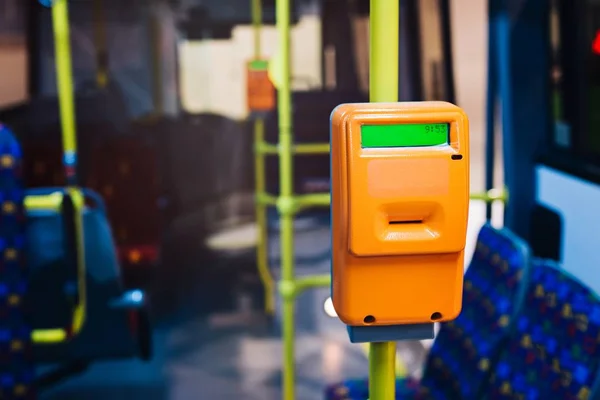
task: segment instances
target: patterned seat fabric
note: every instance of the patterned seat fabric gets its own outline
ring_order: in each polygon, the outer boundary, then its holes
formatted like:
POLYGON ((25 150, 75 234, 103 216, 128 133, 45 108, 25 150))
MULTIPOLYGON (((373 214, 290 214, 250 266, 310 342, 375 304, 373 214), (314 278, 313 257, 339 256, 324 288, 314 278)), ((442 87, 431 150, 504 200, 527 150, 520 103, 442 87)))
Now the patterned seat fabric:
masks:
POLYGON ((497 230, 486 224, 479 233, 475 252, 470 265, 465 275, 462 312, 456 320, 442 325, 427 361, 421 384, 430 391, 430 398, 441 399, 461 399, 465 400, 477 398, 488 375, 490 366, 494 364, 499 352, 507 337, 512 318, 519 308, 529 268, 529 252, 526 244, 507 230, 497 230))
MULTIPOLYGON (((396 399, 440 399, 465 400, 477 398, 500 349, 508 334, 512 318, 516 312, 522 297, 523 283, 529 269, 529 252, 525 243, 504 229, 498 230, 486 224, 480 231, 472 261, 465 275, 462 312, 456 320, 442 325, 427 360, 423 377, 420 383, 412 381, 397 384, 402 388, 396 395, 396 399)), ((345 393, 344 387, 353 388, 358 387, 358 381, 350 381, 328 388, 327 399, 367 399, 368 390, 349 390, 345 397, 333 397, 334 393, 345 393)))
POLYGON ((25 239, 25 224, 23 204, 24 193, 21 178, 21 164, 22 156, 20 148, 13 134, 4 126, 0 124, 0 286, 0 399, 27 399, 34 398, 34 393, 31 387, 34 379, 34 373, 31 361, 31 331, 26 316, 25 294, 27 289, 27 274, 24 257, 25 239))
POLYGON ((486 391, 486 398, 491 399, 559 399, 563 400, 588 398, 595 378, 599 370, 600 358, 600 299, 585 286, 558 268, 550 261, 536 261, 531 276, 531 280, 526 293, 523 309, 515 321, 515 330, 506 349, 502 354, 490 377, 490 386, 486 391))

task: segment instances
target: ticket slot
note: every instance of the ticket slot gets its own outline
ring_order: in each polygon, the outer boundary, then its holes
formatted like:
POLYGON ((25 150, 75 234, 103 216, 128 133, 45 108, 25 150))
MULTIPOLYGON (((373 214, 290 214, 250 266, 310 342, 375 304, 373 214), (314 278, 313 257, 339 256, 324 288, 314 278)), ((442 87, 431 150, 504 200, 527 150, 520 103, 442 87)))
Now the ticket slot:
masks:
POLYGON ((391 225, 411 225, 422 224, 423 222, 423 220, 390 220, 389 223, 391 225))
MULTIPOLYGON (((411 245, 411 243, 427 241, 430 242, 440 237, 440 221, 436 220, 435 213, 436 205, 432 204, 428 207, 421 204, 412 204, 412 210, 405 204, 394 204, 387 207, 382 207, 382 211, 376 214, 376 218, 374 230, 374 235, 383 243, 391 243, 411 245)), ((370 252, 361 252, 360 249, 353 249, 350 243, 349 250, 356 256, 370 256, 370 252)))

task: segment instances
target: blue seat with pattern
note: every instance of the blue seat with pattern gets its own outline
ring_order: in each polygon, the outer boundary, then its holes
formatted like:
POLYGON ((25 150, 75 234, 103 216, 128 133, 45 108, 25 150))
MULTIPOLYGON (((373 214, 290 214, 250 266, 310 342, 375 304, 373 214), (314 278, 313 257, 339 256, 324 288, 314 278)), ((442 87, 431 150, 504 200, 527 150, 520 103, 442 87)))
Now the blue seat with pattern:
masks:
POLYGON ((515 327, 506 348, 502 353, 490 376, 490 384, 485 393, 487 399, 550 399, 573 400, 588 399, 600 366, 600 298, 583 284, 550 261, 535 260, 522 310, 515 320, 515 327))
POLYGON ((24 257, 25 239, 25 222, 23 205, 24 193, 21 177, 22 165, 22 156, 20 147, 11 131, 0 123, 0 318, 0 399, 31 399, 36 397, 33 389, 34 371, 31 359, 31 331, 26 311, 27 274, 24 257))
MULTIPOLYGON (((466 400, 475 399, 481 392, 483 383, 488 379, 488 373, 508 335, 512 319, 516 312, 523 297, 523 292, 529 269, 529 251, 526 244, 506 229, 498 230, 486 224, 480 231, 472 261, 465 275, 462 312, 456 320, 442 325, 428 357, 422 380, 402 379, 397 382, 396 399, 439 399, 466 400)), ((326 398, 332 400, 353 399, 368 399, 368 382, 364 379, 344 382, 327 388, 326 398)))

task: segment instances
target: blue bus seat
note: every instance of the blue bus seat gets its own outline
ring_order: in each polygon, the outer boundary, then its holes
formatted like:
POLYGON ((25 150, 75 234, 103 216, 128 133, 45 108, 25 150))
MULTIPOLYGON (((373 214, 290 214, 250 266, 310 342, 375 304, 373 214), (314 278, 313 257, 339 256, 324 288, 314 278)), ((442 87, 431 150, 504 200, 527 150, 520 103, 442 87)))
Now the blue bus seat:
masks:
MULTIPOLYGON (((462 312, 456 320, 442 325, 426 361, 423 377, 420 382, 411 378, 398 380, 396 388, 396 399, 441 399, 464 400, 477 398, 483 383, 488 379, 488 373, 508 335, 514 315, 523 296, 523 292, 530 267, 530 254, 526 243, 506 229, 496 229, 486 224, 479 233, 475 252, 470 265, 465 275, 462 312)), ((360 381, 348 381, 328 388, 325 398, 334 400, 349 399, 359 399, 363 400, 368 398, 368 381, 364 379, 360 381)))
MULTIPOLYGON (((107 218, 103 201, 95 192, 84 189, 86 204, 83 216, 86 274, 86 317, 81 332, 66 342, 49 345, 34 345, 34 359, 40 363, 49 363, 75 361, 92 361, 136 357, 148 358, 149 325, 141 313, 145 312, 145 297, 143 292, 138 290, 125 292, 121 280, 121 274, 111 228, 107 218)), ((58 288, 55 294, 60 295, 60 291, 68 281, 60 260, 67 258, 65 236, 54 234, 63 229, 64 220, 58 212, 34 212, 28 216, 28 248, 31 253, 29 260, 33 273, 41 276, 33 280, 58 288)), ((61 187, 29 190, 28 194, 50 193, 63 190, 61 187)), ((64 316, 53 315, 49 319, 51 324, 63 322, 64 316)), ((46 299, 47 309, 56 309, 51 303, 56 299, 46 299)), ((33 303, 42 304, 44 297, 39 297, 33 303)), ((61 306, 57 302, 54 306, 61 306)))
POLYGON ((600 298, 583 284, 560 268, 552 261, 535 259, 522 310, 515 320, 515 329, 491 374, 489 385, 485 392, 485 399, 589 399, 600 365, 600 298))
POLYGON ((590 395, 587 400, 600 400, 600 371, 597 371, 593 386, 592 386, 590 395))
POLYGON ((0 124, 0 282, 0 399, 35 399, 34 380, 34 370, 31 358, 31 329, 26 311, 27 273, 24 255, 25 249, 25 225, 23 205, 24 192, 22 182, 22 155, 20 147, 13 134, 7 127, 0 124))

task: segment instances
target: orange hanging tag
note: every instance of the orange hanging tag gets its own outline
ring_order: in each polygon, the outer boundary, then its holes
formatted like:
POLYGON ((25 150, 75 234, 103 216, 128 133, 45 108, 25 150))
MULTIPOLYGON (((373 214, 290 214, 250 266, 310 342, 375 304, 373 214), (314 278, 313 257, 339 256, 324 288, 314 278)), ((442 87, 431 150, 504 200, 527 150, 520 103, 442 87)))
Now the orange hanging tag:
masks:
POLYGON ((254 60, 247 63, 247 100, 248 110, 251 112, 267 112, 275 109, 275 89, 273 84, 269 78, 268 69, 268 61, 264 60, 254 60))

